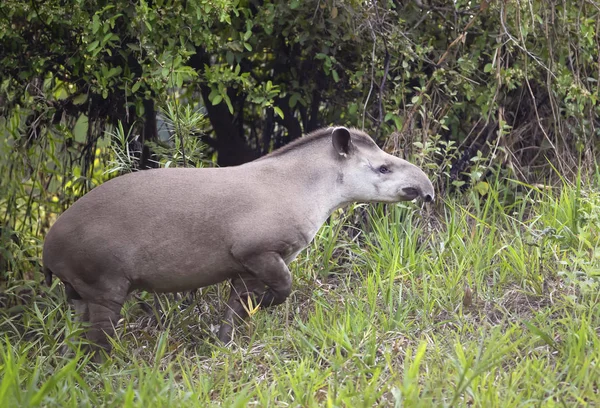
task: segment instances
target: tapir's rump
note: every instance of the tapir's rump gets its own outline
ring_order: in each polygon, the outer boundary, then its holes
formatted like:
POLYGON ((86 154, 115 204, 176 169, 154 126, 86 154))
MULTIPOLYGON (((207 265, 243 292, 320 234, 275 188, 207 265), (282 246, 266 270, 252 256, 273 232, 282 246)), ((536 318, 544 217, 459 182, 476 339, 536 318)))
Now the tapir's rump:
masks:
POLYGON ((283 303, 290 292, 292 280, 287 266, 311 240, 333 210, 350 202, 395 202, 417 198, 431 201, 434 196, 433 187, 426 175, 415 165, 381 151, 369 136, 357 130, 338 127, 321 129, 258 160, 237 167, 198 169, 159 169, 143 171, 118 177, 92 190, 60 216, 46 237, 43 254, 44 270, 49 281, 53 273, 61 279, 81 318, 92 323, 86 335, 94 343, 107 350, 110 346, 105 334, 111 335, 128 292, 137 289, 159 292, 185 291, 230 280, 232 289, 219 334, 219 339, 226 343, 231 340, 235 319, 245 316, 243 304, 250 295, 267 306, 283 303))

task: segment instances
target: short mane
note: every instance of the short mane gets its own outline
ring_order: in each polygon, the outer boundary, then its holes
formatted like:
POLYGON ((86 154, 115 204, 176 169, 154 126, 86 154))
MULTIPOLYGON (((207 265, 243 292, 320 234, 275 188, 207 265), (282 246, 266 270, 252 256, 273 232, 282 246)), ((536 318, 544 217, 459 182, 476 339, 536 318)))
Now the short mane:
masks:
MULTIPOLYGON (((263 160, 261 159, 276 157, 298 149, 314 142, 319 141, 325 138, 329 138, 336 127, 329 127, 316 130, 287 144, 276 150, 256 160, 263 160)), ((351 132, 353 142, 365 145, 376 146, 376 144, 370 136, 364 132, 355 128, 349 128, 350 134, 351 132)))

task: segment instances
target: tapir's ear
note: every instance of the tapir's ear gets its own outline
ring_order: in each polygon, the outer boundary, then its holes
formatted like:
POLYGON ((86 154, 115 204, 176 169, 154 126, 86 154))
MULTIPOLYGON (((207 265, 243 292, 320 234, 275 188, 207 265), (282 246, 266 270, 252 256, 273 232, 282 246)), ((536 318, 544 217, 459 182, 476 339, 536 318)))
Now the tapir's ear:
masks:
POLYGON ((347 128, 343 127, 338 127, 333 129, 332 136, 332 143, 338 154, 342 156, 346 156, 352 152, 353 146, 351 138, 350 132, 347 128))

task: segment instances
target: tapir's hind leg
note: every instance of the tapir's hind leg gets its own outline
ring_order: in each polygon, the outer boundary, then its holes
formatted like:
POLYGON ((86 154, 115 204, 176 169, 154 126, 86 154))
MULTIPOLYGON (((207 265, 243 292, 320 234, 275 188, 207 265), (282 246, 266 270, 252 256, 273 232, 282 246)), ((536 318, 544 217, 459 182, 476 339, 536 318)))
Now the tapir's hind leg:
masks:
MULTIPOLYGON (((118 322, 120 316, 120 312, 125 299, 121 302, 108 302, 105 300, 101 302, 88 301, 89 321, 91 324, 86 335, 89 341, 102 349, 108 354, 111 349, 111 345, 108 336, 114 336, 114 329, 118 322)), ((101 361, 101 356, 96 356, 97 361, 101 361)))
POLYGON ((89 322, 89 310, 87 302, 80 300, 73 299, 72 301, 74 306, 75 311, 76 319, 81 322, 89 322))
MULTIPOLYGON (((102 349, 107 353, 111 351, 111 346, 108 336, 114 336, 114 329, 118 322, 121 310, 129 291, 129 283, 126 281, 121 281, 113 280, 108 283, 100 280, 90 284, 79 282, 79 286, 75 286, 76 292, 70 291, 76 295, 71 297, 77 314, 82 321, 89 322, 89 327, 86 328, 86 336, 91 344, 92 350, 102 349)), ((96 353, 95 360, 99 362, 103 360, 101 353, 96 353)))

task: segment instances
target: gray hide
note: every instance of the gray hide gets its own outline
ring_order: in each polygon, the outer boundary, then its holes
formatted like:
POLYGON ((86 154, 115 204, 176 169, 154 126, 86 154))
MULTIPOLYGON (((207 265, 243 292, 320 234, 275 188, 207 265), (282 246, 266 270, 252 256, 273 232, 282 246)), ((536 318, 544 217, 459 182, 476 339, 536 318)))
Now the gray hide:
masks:
POLYGON ((185 168, 148 170, 117 177, 92 190, 61 215, 47 235, 43 251, 44 272, 49 283, 53 273, 60 278, 80 317, 91 324, 87 334, 88 339, 106 350, 110 348, 106 335, 112 335, 123 304, 129 292, 138 289, 156 292, 185 291, 231 280, 232 289, 218 337, 225 343, 230 342, 235 321, 247 315, 242 305, 250 296, 265 307, 283 303, 291 291, 292 278, 287 266, 310 241, 334 209, 352 202, 396 202, 420 197, 430 202, 434 195, 432 184, 419 167, 381 151, 369 136, 359 131, 339 127, 319 130, 258 160, 236 167, 199 169, 185 168))

